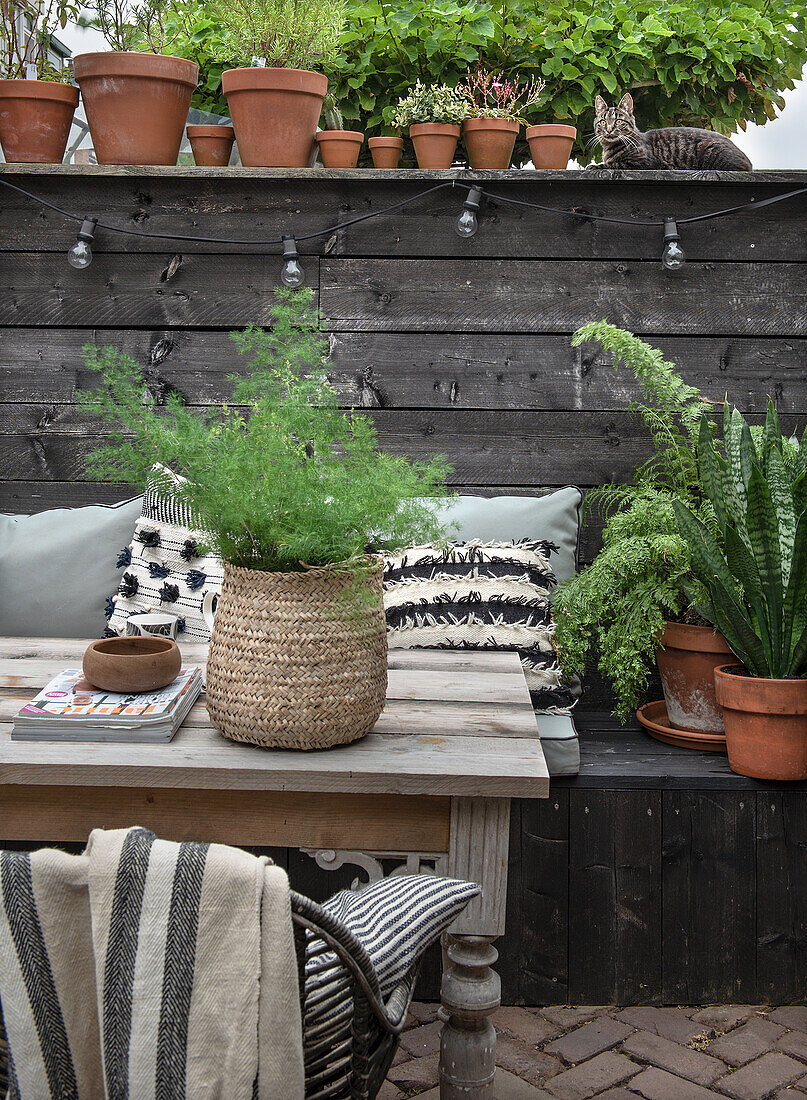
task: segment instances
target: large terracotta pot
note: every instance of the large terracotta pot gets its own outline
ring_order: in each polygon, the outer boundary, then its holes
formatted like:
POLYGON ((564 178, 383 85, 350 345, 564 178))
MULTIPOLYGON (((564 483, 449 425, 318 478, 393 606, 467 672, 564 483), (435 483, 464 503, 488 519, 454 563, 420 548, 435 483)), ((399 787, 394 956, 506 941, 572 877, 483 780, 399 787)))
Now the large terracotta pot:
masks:
POLYGON ((517 121, 509 119, 479 118, 468 118, 463 124, 462 130, 471 168, 476 169, 507 169, 510 165, 513 150, 520 126, 517 121))
POLYGON ((440 123, 420 123, 409 126, 409 134, 413 143, 418 164, 421 169, 447 169, 451 167, 460 133, 460 125, 440 123))
POLYGON ((316 134, 316 140, 318 144, 323 166, 327 168, 355 168, 357 164, 359 155, 364 138, 363 132, 338 130, 331 131, 321 131, 316 134))
POLYGON ((722 733, 724 729, 723 717, 715 695, 714 669, 731 658, 732 654, 724 638, 711 627, 690 625, 668 622, 660 639, 656 654, 670 724, 678 729, 701 732, 722 733))
POLYGON ((403 138, 394 136, 378 136, 368 139, 368 144, 375 168, 382 169, 394 169, 398 167, 403 145, 403 138))
POLYGON ((566 169, 577 132, 576 127, 560 124, 541 124, 528 127, 526 133, 533 164, 536 169, 566 169))
POLYGON ((186 130, 191 146, 196 166, 225 167, 229 164, 235 133, 232 126, 217 124, 201 124, 199 125, 188 125, 186 130))
POLYGON ((81 90, 96 157, 100 164, 175 165, 192 96, 198 80, 198 64, 181 58, 146 53, 110 51, 77 55, 74 60, 74 74, 81 90))
POLYGON ((716 695, 724 713, 729 766, 738 774, 765 780, 807 780, 807 679, 767 679, 749 676, 741 666, 724 665, 715 669, 716 695))
POLYGON ((79 92, 74 86, 46 81, 21 79, 0 80, 0 144, 7 162, 42 163, 62 163, 75 110, 78 104, 79 92))
POLYGON ((276 67, 252 67, 226 70, 222 73, 222 87, 227 99, 239 149, 242 165, 250 167, 307 167, 328 83, 325 76, 311 71, 276 67))

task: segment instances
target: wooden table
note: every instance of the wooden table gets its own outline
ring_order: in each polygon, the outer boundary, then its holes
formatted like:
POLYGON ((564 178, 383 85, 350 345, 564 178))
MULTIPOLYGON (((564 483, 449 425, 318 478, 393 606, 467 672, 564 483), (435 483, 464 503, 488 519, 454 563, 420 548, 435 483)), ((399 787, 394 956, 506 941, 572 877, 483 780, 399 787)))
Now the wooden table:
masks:
MULTIPOLYGON (((443 1036, 440 1071, 442 1100, 492 1099, 496 1036, 489 1018, 501 998, 493 940, 505 932, 510 799, 547 797, 549 781, 535 718, 518 659, 514 654, 453 651, 391 650, 386 708, 371 734, 351 745, 311 753, 262 749, 225 740, 211 725, 203 702, 197 704, 171 744, 34 743, 10 740, 11 721, 18 708, 63 667, 79 667, 85 641, 5 638, 0 640, 0 826, 3 841, 53 842, 84 841, 91 829, 145 825, 165 839, 301 847, 326 868, 356 863, 374 880, 383 874, 380 858, 394 858, 398 872, 429 870, 479 882, 483 889, 450 929, 442 992, 448 1023, 443 1036)), ((204 664, 205 649, 183 646, 185 662, 204 664)))

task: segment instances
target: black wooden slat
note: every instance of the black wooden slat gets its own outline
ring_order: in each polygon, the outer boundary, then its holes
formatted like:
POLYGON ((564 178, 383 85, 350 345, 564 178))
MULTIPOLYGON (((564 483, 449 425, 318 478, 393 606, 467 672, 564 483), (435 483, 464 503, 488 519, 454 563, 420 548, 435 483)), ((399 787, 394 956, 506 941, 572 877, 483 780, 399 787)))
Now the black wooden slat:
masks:
POLYGON ((574 1004, 647 1003, 658 998, 661 970, 661 793, 656 791, 569 790, 569 1002, 574 1004))
POLYGON ((663 996, 666 1003, 692 1004, 721 1002, 754 1003, 757 996, 756 949, 755 795, 728 791, 665 791, 663 829, 663 996))
POLYGON ((521 807, 520 888, 514 907, 517 915, 514 922, 508 909, 508 924, 517 922, 521 940, 520 996, 528 1005, 569 1003, 569 958, 571 946, 569 940, 569 791, 552 789, 548 800, 525 800, 513 804, 521 807))
POLYGON ((568 332, 587 322, 604 318, 640 334, 786 336, 807 336, 807 288, 801 264, 743 263, 724 269, 712 263, 688 263, 676 277, 664 272, 659 261, 589 261, 328 259, 321 262, 321 302, 324 324, 331 330, 391 331, 568 332))
MULTIPOLYGON (((7 253, 0 264, 0 325, 135 327, 149 326, 243 327, 249 323, 269 324, 274 287, 280 284, 281 257, 277 255, 191 255, 178 250, 160 254, 114 255, 99 253, 89 268, 78 272, 59 254, 36 252, 7 253)), ((305 266, 307 285, 316 287, 318 277, 318 261, 313 258, 305 266)))
POLYGON ((803 792, 766 792, 756 795, 757 813, 757 999, 763 1002, 782 1003, 804 1003, 807 998, 807 828, 807 800, 803 792))
MULTIPOLYGON (((344 405, 396 408, 442 408, 624 410, 640 393, 628 369, 617 369, 593 346, 572 350, 568 335, 538 335, 438 334, 423 334, 416 339, 404 334, 337 332, 330 336, 330 377, 344 405)), ((232 389, 227 376, 246 367, 228 332, 170 328, 152 330, 19 327, 5 329, 0 336, 0 392, 6 402, 71 402, 77 389, 92 384, 94 377, 82 367, 81 350, 88 341, 106 344, 127 352, 147 368, 154 385, 173 385, 193 404, 219 403, 229 398, 232 389)), ((768 395, 773 396, 781 413, 807 411, 807 340, 786 339, 667 337, 649 340, 679 367, 686 381, 700 387, 706 396, 721 400, 725 394, 745 412, 761 411, 768 395)))

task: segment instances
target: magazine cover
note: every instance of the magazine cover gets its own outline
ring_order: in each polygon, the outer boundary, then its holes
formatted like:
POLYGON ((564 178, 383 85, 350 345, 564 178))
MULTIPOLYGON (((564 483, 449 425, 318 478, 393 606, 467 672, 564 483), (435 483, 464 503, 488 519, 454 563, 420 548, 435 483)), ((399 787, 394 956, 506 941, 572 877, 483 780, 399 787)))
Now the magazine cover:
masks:
POLYGON ((124 694, 117 694, 97 689, 87 682, 81 669, 67 669, 58 674, 34 699, 22 707, 16 718, 52 718, 71 719, 90 724, 95 720, 105 723, 126 724, 127 720, 134 720, 139 724, 166 719, 172 714, 198 677, 198 668, 181 669, 177 678, 168 686, 155 692, 124 694))

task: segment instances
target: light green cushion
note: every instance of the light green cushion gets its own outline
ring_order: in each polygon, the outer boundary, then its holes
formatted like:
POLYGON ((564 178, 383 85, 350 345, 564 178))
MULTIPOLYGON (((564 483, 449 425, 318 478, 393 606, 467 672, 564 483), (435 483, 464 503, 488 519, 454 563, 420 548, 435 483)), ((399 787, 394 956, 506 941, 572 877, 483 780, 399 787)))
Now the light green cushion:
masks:
POLYGON ((112 505, 50 510, 33 515, 0 515, 0 634, 7 636, 97 638, 103 635, 106 624, 104 613, 106 598, 116 591, 120 578, 116 563, 120 550, 131 542, 133 529, 142 508, 142 497, 112 505))

